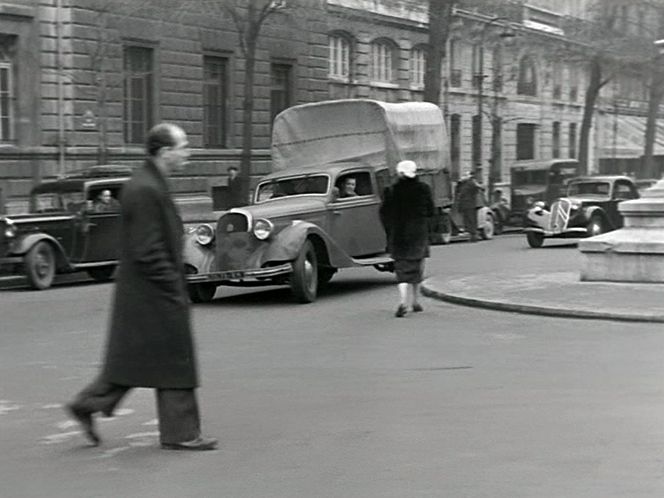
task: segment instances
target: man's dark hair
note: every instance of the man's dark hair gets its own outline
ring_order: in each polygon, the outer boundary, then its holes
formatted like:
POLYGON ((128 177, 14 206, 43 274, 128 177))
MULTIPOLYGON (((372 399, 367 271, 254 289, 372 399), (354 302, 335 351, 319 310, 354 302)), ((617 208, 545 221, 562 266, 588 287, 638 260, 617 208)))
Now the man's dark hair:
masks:
POLYGON ((156 156, 161 148, 174 146, 176 143, 174 132, 175 126, 169 123, 160 123, 152 128, 148 133, 146 141, 146 148, 148 155, 152 157, 156 156))
POLYGON ((234 166, 229 166, 227 169, 228 172, 233 171, 237 171, 235 172, 239 171, 238 167, 234 166))

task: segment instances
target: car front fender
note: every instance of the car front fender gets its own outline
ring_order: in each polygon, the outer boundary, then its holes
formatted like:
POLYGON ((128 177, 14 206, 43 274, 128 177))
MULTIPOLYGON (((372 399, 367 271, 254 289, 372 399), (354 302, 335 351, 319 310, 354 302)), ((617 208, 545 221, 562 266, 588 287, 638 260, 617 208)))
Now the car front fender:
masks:
POLYGON ((183 259, 187 273, 203 274, 211 272, 214 268, 215 250, 214 242, 210 245, 204 246, 197 242, 194 229, 189 232, 185 237, 183 251, 183 259))
POLYGON ((53 237, 47 234, 41 233, 33 233, 17 238, 12 245, 11 256, 23 256, 29 252, 37 243, 45 241, 51 244, 54 248, 56 260, 56 264, 58 268, 65 268, 71 265, 65 255, 65 252, 61 244, 53 237))
POLYGON ((47 234, 41 233, 34 233, 32 234, 28 234, 15 240, 13 243, 12 255, 24 255, 36 244, 42 241, 46 241, 52 244, 60 255, 64 254, 64 251, 60 243, 53 237, 47 234))
POLYGON ((315 224, 303 221, 295 221, 268 239, 268 244, 264 249, 257 264, 261 267, 267 263, 272 262, 292 261, 296 259, 307 238, 313 238, 315 244, 323 244, 319 248, 325 250, 329 259, 329 264, 334 267, 346 267, 355 265, 352 260, 325 231, 315 224))
POLYGON ((606 218, 606 214, 604 210, 599 206, 590 206, 588 207, 583 209, 584 217, 585 215, 586 220, 590 220, 593 215, 598 214, 606 218))
POLYGON ((525 224, 528 225, 538 227, 548 227, 550 223, 551 214, 548 210, 541 208, 532 208, 527 211, 525 218, 525 224))

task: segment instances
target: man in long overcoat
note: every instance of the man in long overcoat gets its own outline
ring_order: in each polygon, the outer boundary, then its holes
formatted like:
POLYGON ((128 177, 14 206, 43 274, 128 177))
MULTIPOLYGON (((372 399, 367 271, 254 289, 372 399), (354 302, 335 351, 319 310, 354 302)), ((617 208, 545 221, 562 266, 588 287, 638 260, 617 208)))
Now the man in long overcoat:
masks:
POLYGON ((187 137, 182 128, 163 122, 148 133, 147 144, 148 156, 144 164, 124 186, 121 196, 122 227, 121 232, 121 254, 104 363, 99 377, 79 394, 67 407, 70 414, 80 422, 88 438, 96 445, 100 440, 95 428, 93 415, 99 411, 109 417, 125 395, 132 387, 148 387, 156 390, 161 446, 166 449, 203 450, 216 448, 216 440, 202 437, 195 389, 198 385, 197 362, 191 329, 188 299, 182 256, 182 224, 170 194, 167 177, 173 171, 183 168, 189 155, 187 137))
POLYGON ((406 314, 409 304, 415 313, 423 310, 418 301, 419 288, 423 275, 424 259, 429 257, 429 222, 434 213, 434 204, 429 186, 416 178, 417 165, 413 161, 405 160, 398 163, 397 167, 398 181, 391 187, 386 189, 384 202, 381 208, 381 218, 385 226, 388 239, 388 249, 394 261, 400 300, 395 316, 402 317, 406 314))

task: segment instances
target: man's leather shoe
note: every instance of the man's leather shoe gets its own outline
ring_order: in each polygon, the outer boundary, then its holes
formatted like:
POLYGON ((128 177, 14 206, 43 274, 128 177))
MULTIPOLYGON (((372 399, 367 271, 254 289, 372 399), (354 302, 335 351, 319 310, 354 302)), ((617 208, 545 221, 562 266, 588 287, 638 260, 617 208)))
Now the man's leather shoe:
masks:
POLYGON ((422 312, 423 310, 423 308, 421 304, 417 303, 415 304, 413 304, 412 309, 413 312, 422 312))
POLYGON ((403 317, 406 315, 407 311, 407 307, 404 305, 399 305, 395 313, 395 317, 403 317))
POLYGON ((200 436, 195 439, 188 441, 177 443, 161 443, 161 447, 164 449, 174 450, 197 451, 202 451, 213 450, 217 448, 218 441, 214 438, 207 438, 200 436))
POLYGON ((85 435, 94 446, 97 446, 102 442, 95 428, 92 412, 83 409, 73 404, 66 405, 66 410, 72 417, 78 421, 82 428, 85 435))

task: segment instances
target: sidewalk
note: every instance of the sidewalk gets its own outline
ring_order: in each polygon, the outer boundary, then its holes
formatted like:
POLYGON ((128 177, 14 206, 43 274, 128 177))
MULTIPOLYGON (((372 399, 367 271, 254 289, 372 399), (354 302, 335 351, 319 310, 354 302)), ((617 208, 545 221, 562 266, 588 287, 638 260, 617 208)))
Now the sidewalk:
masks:
MULTIPOLYGON (((595 282, 580 282, 577 268, 580 256, 575 247, 560 249, 545 249, 520 251, 516 255, 524 259, 522 264, 511 261, 501 264, 500 255, 495 256, 494 267, 499 269, 495 272, 481 274, 444 276, 446 272, 438 255, 430 260, 429 273, 433 275, 423 282, 422 291, 424 295, 440 300, 463 305, 505 311, 561 317, 646 322, 664 322, 664 284, 601 283, 595 282), (527 258, 541 258, 550 256, 541 272, 527 258), (565 256, 559 257, 563 250, 565 256)), ((492 241, 474 245, 466 250, 469 258, 473 257, 472 252, 486 251, 490 244, 505 244, 505 239, 497 238, 492 241)), ((508 257, 513 258, 516 254, 506 253, 508 257)))

